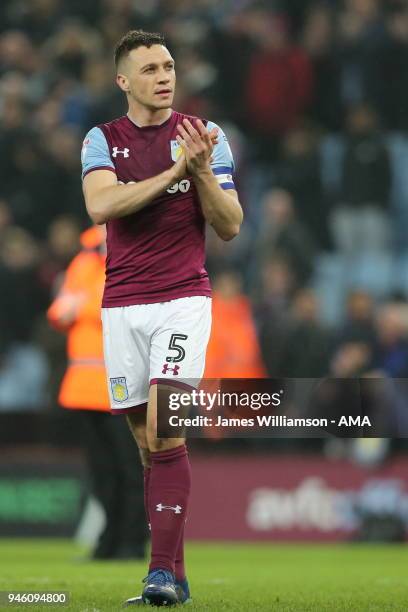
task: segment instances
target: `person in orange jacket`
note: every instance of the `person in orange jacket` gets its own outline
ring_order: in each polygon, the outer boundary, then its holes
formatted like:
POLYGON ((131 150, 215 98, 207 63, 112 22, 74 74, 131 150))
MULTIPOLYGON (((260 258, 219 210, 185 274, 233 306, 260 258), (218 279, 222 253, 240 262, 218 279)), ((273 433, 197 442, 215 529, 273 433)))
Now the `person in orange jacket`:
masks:
POLYGON ((66 271, 63 283, 47 313, 50 324, 59 330, 67 333, 68 366, 61 384, 58 400, 62 407, 80 411, 84 435, 84 445, 92 480, 93 492, 105 511, 106 523, 92 556, 98 559, 115 559, 144 558, 147 535, 145 525, 142 470, 135 468, 139 463, 137 448, 123 416, 111 417, 103 355, 103 341, 100 308, 105 276, 105 226, 93 226, 81 235, 82 250, 74 258, 66 271))
POLYGON ((213 323, 206 358, 205 378, 264 378, 268 376, 263 363, 249 299, 242 293, 240 277, 234 272, 226 270, 219 273, 213 284, 213 299, 212 303, 213 323))
MULTIPOLYGON (((213 284, 213 298, 212 303, 213 323, 206 358, 205 379, 205 391, 210 392, 215 392, 223 378, 267 378, 267 373, 263 363, 252 312, 250 301, 242 292, 240 275, 227 269, 218 274, 213 284), (213 383, 206 379, 214 379, 213 383)), ((215 441, 223 437, 222 428, 207 427, 202 430, 206 437, 215 441)), ((236 416, 231 412, 230 417, 236 416)))

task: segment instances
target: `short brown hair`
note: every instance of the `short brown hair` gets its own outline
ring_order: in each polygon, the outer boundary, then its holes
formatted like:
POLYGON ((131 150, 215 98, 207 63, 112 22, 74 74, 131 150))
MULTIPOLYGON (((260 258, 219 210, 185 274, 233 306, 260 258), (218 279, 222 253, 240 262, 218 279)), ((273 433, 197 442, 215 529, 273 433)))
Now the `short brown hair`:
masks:
POLYGON ((132 30, 127 32, 118 42, 115 47, 114 56, 115 66, 117 67, 121 59, 129 54, 130 51, 141 46, 145 46, 149 48, 153 45, 165 45, 165 41, 163 35, 159 33, 146 32, 140 29, 138 30, 132 30))

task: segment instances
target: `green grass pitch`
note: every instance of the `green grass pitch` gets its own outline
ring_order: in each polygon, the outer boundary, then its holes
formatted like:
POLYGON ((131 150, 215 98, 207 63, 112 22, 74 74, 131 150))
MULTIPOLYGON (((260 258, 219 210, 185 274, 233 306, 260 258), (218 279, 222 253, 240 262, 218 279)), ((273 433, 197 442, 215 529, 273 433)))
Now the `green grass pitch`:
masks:
MULTIPOLYGON (((185 607, 190 611, 250 611, 308 612, 363 611, 408 611, 408 550, 405 546, 341 544, 337 545, 293 545, 213 543, 203 544, 188 543, 187 548, 188 572, 194 603, 185 607)), ((86 560, 86 550, 66 540, 6 540, 0 540, 0 591, 70 591, 70 605, 50 605, 0 606, 1 610, 74 610, 84 612, 112 611, 120 610, 125 599, 141 593, 141 579, 146 575, 146 564, 141 562, 91 562, 86 560)))

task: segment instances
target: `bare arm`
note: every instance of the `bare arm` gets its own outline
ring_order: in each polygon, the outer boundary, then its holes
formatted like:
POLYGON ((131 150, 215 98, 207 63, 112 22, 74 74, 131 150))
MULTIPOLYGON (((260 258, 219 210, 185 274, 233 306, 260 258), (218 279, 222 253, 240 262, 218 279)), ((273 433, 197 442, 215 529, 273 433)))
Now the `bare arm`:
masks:
POLYGON ((83 189, 87 211, 93 222, 97 224, 103 224, 112 219, 127 216, 140 210, 150 203, 172 185, 183 177, 186 172, 186 165, 183 155, 172 167, 158 175, 139 182, 122 185, 117 183, 116 174, 108 170, 96 170, 86 175, 83 182, 83 189))
POLYGON ((198 132, 188 120, 184 120, 183 126, 178 126, 180 134, 178 141, 183 147, 187 163, 187 167, 193 176, 200 200, 203 214, 209 224, 211 224, 219 237, 226 241, 230 240, 238 234, 243 220, 243 214, 237 193, 234 189, 223 190, 214 175, 210 165, 211 154, 213 149, 213 144, 206 129, 201 121, 197 121, 198 132))
POLYGON ((238 199, 238 195, 236 191, 232 189, 228 190, 222 190, 210 168, 209 172, 205 172, 195 175, 195 183, 200 199, 203 214, 208 223, 213 227, 219 237, 226 241, 233 239, 239 233, 243 218, 243 213, 238 199))
MULTIPOLYGON (((103 224, 111 219, 123 217, 139 211, 153 201, 175 183, 186 175, 186 160, 182 154, 175 164, 165 171, 153 177, 136 183, 118 184, 116 174, 110 170, 96 169, 85 176, 83 183, 83 190, 88 213, 94 223, 103 224)), ((217 143, 217 130, 213 130, 207 135, 211 143, 217 143)))

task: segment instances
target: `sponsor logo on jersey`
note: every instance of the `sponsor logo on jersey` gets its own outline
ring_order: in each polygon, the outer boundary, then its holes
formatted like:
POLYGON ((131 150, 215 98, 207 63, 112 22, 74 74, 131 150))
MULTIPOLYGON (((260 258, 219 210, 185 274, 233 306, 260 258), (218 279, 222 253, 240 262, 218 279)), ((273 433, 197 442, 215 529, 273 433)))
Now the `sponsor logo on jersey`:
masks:
POLYGON ((190 188, 191 184, 189 180, 187 179, 182 179, 180 182, 176 183, 167 189, 166 191, 171 194, 174 194, 180 191, 182 193, 186 193, 190 188))
POLYGON ((173 510, 175 514, 180 514, 182 510, 182 508, 180 505, 172 506, 162 505, 164 504, 160 503, 156 505, 156 511, 161 512, 164 510, 173 510))
POLYGON ((110 383, 112 394, 113 400, 120 403, 126 401, 129 397, 129 395, 126 381, 126 377, 119 377, 117 378, 110 378, 110 383))
POLYGON ((163 364, 162 374, 167 374, 168 372, 172 372, 174 377, 175 376, 179 374, 179 372, 180 366, 176 365, 174 365, 174 367, 169 366, 166 362, 165 364, 163 364))
POLYGON ((182 153, 182 148, 177 141, 178 140, 171 140, 170 143, 171 159, 175 162, 176 162, 182 153))
POLYGON ((115 159, 120 153, 121 156, 122 154, 124 158, 128 158, 130 157, 129 152, 130 151, 129 148, 119 149, 116 145, 112 150, 112 155, 115 159))

